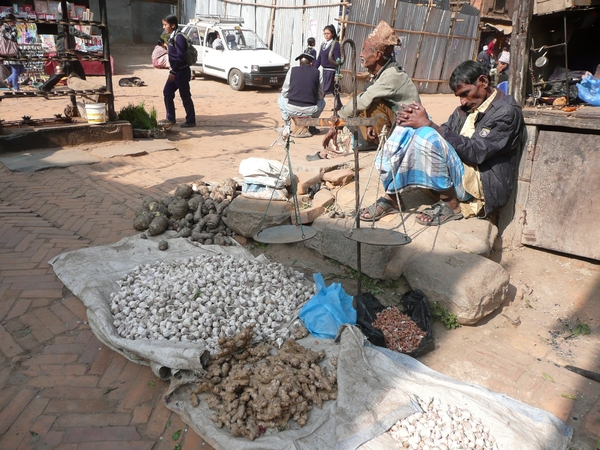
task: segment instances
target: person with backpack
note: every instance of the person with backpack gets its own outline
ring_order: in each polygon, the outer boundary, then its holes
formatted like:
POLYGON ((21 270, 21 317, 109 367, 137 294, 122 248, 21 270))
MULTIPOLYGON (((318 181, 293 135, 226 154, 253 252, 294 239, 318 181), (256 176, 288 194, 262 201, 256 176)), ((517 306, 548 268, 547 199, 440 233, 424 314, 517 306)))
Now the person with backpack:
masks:
POLYGON ((163 92, 166 110, 166 120, 174 124, 176 121, 176 115, 174 101, 176 91, 179 90, 180 95, 186 114, 185 122, 181 124, 182 128, 196 127, 195 107, 192 100, 190 87, 191 73, 191 69, 190 64, 194 64, 191 60, 192 53, 188 47, 192 47, 186 36, 178 32, 178 18, 174 15, 167 15, 162 20, 163 30, 169 35, 168 44, 168 49, 170 68, 168 78, 164 87, 163 92))

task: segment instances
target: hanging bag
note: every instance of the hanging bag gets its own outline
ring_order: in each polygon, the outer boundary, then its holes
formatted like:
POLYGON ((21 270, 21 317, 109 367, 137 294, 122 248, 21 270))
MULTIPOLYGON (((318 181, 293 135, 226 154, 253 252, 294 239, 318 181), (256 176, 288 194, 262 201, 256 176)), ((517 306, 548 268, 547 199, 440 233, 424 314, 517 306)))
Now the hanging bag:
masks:
POLYGON ((14 57, 18 56, 18 48, 17 43, 11 40, 5 38, 4 36, 0 35, 0 55, 6 57, 14 57))

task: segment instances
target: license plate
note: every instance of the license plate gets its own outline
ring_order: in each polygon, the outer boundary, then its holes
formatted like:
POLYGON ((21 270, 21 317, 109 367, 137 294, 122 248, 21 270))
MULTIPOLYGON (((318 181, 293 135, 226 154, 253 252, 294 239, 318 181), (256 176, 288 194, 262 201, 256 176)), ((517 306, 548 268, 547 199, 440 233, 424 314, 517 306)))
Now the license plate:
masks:
POLYGON ((276 77, 270 77, 269 82, 272 83, 277 84, 278 82, 278 78, 276 77))

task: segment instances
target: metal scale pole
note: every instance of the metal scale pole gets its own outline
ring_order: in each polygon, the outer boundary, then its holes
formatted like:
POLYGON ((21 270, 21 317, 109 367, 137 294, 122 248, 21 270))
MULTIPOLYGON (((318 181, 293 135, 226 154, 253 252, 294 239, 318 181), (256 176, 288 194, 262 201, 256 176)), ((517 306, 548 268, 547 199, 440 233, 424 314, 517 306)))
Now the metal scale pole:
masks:
MULTIPOLYGON (((333 60, 333 52, 329 52, 329 59, 332 64, 338 65, 338 69, 345 61, 344 45, 350 45, 352 61, 351 67, 353 91, 353 117, 347 118, 340 118, 334 106, 334 116, 328 119, 308 118, 303 119, 291 117, 295 124, 305 126, 324 126, 339 127, 345 125, 353 129, 353 145, 355 180, 355 225, 344 234, 345 238, 356 241, 357 260, 356 264, 358 276, 357 285, 357 295, 361 294, 362 270, 362 261, 361 246, 362 242, 374 245, 393 246, 408 244, 412 241, 405 232, 401 233, 391 230, 376 229, 372 226, 369 230, 360 228, 360 166, 358 144, 359 126, 373 126, 377 124, 377 119, 357 117, 357 102, 356 65, 356 47, 353 39, 344 39, 340 45, 341 60, 337 61, 333 60)), ((335 101, 335 90, 334 92, 334 103, 335 101)))

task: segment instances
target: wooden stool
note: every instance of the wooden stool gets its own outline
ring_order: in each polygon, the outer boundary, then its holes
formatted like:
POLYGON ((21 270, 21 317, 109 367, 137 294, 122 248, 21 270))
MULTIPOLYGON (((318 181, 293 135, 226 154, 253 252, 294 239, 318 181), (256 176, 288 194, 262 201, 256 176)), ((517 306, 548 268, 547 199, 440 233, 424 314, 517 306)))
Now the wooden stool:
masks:
POLYGON ((296 119, 307 119, 311 116, 291 116, 292 120, 294 121, 294 125, 291 128, 291 132, 290 136, 294 138, 305 138, 312 137, 312 135, 308 129, 308 126, 296 125, 296 119))

